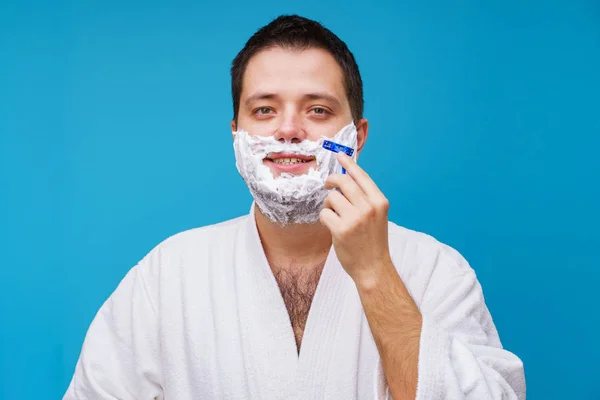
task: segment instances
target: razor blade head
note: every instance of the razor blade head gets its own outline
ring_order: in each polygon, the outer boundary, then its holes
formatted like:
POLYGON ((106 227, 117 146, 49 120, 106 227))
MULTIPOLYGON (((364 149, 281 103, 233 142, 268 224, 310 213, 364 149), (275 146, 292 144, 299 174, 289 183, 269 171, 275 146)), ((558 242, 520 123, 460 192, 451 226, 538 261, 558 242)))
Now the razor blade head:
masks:
POLYGON ((342 152, 349 156, 351 158, 354 153, 354 149, 350 147, 342 145, 332 141, 328 140, 324 140, 322 146, 324 148, 335 153, 342 152))
MULTIPOLYGON (((328 140, 324 140, 322 146, 324 148, 330 151, 337 153, 342 152, 349 156, 351 158, 354 153, 354 149, 350 147, 342 145, 332 141, 328 140)), ((343 167, 339 166, 340 170, 338 171, 342 174, 346 174, 346 170, 343 167)))

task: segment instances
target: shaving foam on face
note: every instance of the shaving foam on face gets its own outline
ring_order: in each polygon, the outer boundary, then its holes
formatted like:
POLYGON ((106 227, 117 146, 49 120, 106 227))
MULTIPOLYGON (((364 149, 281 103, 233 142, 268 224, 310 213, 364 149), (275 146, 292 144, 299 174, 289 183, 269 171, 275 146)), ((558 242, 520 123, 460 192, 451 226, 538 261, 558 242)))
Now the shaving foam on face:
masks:
MULTIPOLYGON (((351 123, 342 129, 333 137, 322 137, 316 141, 304 140, 300 143, 280 142, 273 136, 253 136, 246 131, 240 130, 234 133, 234 147, 237 169, 248 186, 261 212, 272 221, 282 226, 293 223, 317 223, 325 198, 330 190, 324 189, 324 183, 329 175, 338 171, 337 154, 321 147, 324 139, 332 140, 349 147, 356 148, 357 142, 357 133, 355 124, 351 123), (306 156, 314 156, 316 160, 316 168, 311 168, 306 174, 298 175, 283 172, 279 177, 274 177, 269 167, 264 165, 263 161, 270 153, 287 153, 306 156)), ((352 158, 356 160, 356 150, 352 158)))

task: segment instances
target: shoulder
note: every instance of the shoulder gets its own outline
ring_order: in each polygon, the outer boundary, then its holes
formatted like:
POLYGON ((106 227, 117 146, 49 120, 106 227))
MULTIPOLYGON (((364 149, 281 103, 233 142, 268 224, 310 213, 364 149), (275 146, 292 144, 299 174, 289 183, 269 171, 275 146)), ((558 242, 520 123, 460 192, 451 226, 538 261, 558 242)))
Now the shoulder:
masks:
POLYGON ((432 280, 443 281, 476 274, 462 254, 450 246, 425 233, 412 230, 398 225, 389 221, 388 226, 389 245, 394 265, 413 294, 418 298, 423 295, 427 287, 432 280))
POLYGON ((248 215, 246 215, 215 224, 189 229, 178 233, 168 237, 157 245, 147 254, 143 258, 140 262, 140 266, 147 271, 148 274, 157 275, 166 268, 171 270, 176 266, 180 266, 184 264, 194 264, 198 261, 207 258, 216 251, 227 251, 227 248, 232 247, 237 233, 240 228, 245 225, 248 215))
POLYGON ((459 267, 467 262, 457 250, 428 234, 403 227, 390 221, 388 224, 388 230, 390 246, 395 250, 399 248, 404 247, 412 251, 422 255, 433 255, 444 258, 444 260, 455 264, 459 267))
POLYGON ((167 238, 155 247, 154 251, 171 252, 179 252, 187 250, 196 249, 200 247, 209 247, 215 243, 222 243, 222 240, 231 238, 244 223, 247 219, 249 215, 245 215, 222 222, 205 226, 194 228, 180 232, 167 238))

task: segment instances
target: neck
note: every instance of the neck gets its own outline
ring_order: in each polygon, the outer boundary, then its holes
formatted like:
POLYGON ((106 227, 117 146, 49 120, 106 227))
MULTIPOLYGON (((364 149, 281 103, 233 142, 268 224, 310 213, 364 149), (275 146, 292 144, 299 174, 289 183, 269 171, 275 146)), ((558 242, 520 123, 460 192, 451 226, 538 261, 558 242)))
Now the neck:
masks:
POLYGON ((271 265, 275 264, 285 266, 304 266, 317 264, 325 260, 332 244, 332 238, 328 229, 319 222, 312 224, 293 224, 281 226, 273 222, 262 213, 257 205, 255 205, 255 218, 258 231, 267 259, 271 265))

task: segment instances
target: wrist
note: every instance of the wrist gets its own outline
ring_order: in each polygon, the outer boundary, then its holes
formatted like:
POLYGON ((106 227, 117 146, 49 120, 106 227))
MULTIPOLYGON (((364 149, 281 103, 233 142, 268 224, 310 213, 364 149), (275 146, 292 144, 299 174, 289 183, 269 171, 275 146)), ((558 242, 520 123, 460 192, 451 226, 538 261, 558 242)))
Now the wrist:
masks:
POLYGON ((377 288, 381 287, 382 283, 388 281, 392 277, 394 273, 397 273, 393 264, 390 259, 386 259, 374 264, 369 268, 360 272, 357 276, 353 277, 353 279, 357 288, 360 293, 369 294, 376 290, 377 288))

